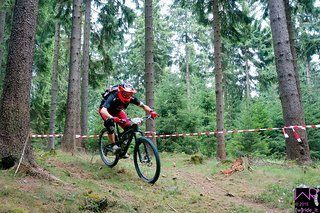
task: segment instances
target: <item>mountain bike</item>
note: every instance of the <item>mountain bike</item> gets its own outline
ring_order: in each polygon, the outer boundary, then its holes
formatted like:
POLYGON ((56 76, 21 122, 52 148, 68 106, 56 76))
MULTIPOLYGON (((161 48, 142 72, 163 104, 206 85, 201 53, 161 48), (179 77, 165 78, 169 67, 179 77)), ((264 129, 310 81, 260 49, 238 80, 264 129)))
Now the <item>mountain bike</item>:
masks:
MULTIPOLYGON (((100 156, 102 160, 107 166, 111 168, 117 165, 118 161, 125 156, 129 149, 132 142, 135 142, 133 150, 133 158, 136 171, 139 177, 144 181, 151 184, 155 183, 158 179, 160 174, 160 159, 158 151, 156 147, 150 139, 145 137, 143 132, 139 130, 139 126, 140 126, 148 119, 152 119, 151 116, 141 117, 129 119, 131 123, 130 126, 121 131, 118 124, 115 125, 116 129, 115 134, 115 143, 121 148, 115 152, 114 152, 112 148, 113 144, 110 144, 108 137, 106 128, 102 129, 99 136, 99 150, 100 156)), ((125 120, 121 120, 120 122, 125 122, 125 120)))

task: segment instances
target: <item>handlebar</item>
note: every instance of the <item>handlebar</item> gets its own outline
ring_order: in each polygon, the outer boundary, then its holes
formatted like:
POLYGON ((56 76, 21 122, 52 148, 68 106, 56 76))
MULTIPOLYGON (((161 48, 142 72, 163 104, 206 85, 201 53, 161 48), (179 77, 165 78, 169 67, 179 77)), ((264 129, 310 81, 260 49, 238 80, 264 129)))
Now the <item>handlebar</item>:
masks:
POLYGON ((143 125, 142 124, 145 120, 152 119, 151 115, 147 115, 149 116, 139 117, 124 119, 120 119, 119 123, 124 123, 128 121, 132 121, 131 122, 139 125, 143 125))

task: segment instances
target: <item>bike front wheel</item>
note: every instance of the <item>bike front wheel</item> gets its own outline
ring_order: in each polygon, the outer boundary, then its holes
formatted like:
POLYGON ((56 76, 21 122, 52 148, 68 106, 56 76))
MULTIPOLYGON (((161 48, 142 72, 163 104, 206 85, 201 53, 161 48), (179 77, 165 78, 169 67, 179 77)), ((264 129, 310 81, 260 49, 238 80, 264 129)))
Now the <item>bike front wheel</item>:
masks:
POLYGON ((103 162, 108 166, 112 168, 113 167, 117 164, 119 160, 119 156, 112 151, 112 146, 109 141, 106 129, 105 128, 101 130, 99 137, 99 150, 100 156, 103 162))
POLYGON ((151 184, 155 183, 158 179, 160 174, 160 159, 159 154, 156 147, 152 142, 151 140, 143 137, 137 139, 136 144, 134 150, 134 162, 135 168, 139 177, 146 182, 151 184))

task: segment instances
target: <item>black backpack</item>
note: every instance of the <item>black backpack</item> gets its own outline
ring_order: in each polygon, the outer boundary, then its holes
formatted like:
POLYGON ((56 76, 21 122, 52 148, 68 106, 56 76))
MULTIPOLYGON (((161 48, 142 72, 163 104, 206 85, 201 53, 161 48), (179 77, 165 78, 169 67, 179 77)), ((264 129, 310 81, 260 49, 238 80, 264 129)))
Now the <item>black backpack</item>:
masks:
POLYGON ((115 86, 110 86, 110 87, 106 89, 104 93, 101 93, 102 96, 104 100, 108 100, 107 99, 111 93, 117 92, 118 90, 118 85, 113 85, 115 86))

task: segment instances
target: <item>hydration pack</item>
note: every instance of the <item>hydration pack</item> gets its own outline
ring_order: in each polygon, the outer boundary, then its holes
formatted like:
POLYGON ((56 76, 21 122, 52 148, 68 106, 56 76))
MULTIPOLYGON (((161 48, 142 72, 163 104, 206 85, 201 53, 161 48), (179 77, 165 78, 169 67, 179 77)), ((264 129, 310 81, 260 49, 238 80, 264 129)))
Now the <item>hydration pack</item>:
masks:
POLYGON ((113 85, 115 86, 110 86, 110 87, 106 89, 104 93, 101 93, 102 96, 104 100, 108 100, 107 99, 111 93, 119 91, 118 90, 118 85, 113 85))

